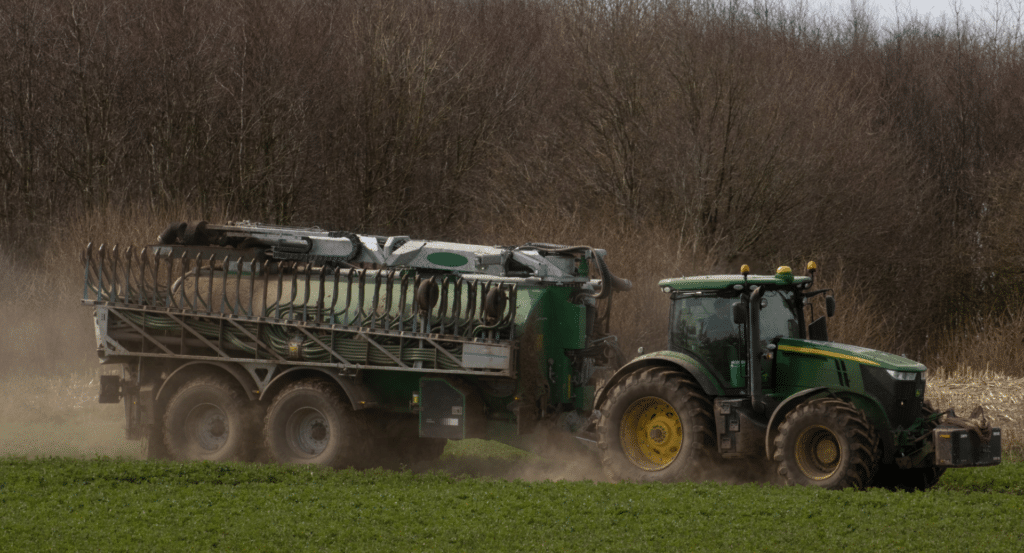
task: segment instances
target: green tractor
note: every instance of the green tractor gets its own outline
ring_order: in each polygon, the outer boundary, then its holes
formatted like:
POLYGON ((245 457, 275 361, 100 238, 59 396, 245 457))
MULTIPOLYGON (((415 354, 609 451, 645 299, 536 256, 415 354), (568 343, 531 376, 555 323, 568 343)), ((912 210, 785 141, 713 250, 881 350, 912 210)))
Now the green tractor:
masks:
POLYGON ((768 462, 786 484, 835 488, 877 486, 920 490, 934 485, 947 467, 994 465, 1000 462, 1000 429, 935 411, 925 400, 926 367, 900 356, 828 341, 826 321, 835 311, 834 298, 825 290, 811 290, 816 265, 810 262, 807 276, 796 276, 784 265, 772 276, 751 275, 744 264, 741 274, 664 279, 658 284, 671 298, 669 350, 641 355, 616 371, 596 393, 596 436, 603 465, 612 478, 651 481, 701 479, 737 458, 768 462), (825 312, 814 319, 814 302, 825 312))

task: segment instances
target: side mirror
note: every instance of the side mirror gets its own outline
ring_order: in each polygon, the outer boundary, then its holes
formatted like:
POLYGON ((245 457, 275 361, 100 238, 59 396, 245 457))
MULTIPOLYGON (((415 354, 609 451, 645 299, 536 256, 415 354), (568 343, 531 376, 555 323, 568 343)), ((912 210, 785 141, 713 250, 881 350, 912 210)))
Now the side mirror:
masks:
POLYGON ((748 312, 746 306, 743 302, 736 302, 732 304, 733 320, 735 324, 740 325, 747 324, 748 312))
POLYGON ((826 313, 828 317, 832 317, 835 313, 836 306, 834 296, 826 296, 825 300, 826 308, 826 313))

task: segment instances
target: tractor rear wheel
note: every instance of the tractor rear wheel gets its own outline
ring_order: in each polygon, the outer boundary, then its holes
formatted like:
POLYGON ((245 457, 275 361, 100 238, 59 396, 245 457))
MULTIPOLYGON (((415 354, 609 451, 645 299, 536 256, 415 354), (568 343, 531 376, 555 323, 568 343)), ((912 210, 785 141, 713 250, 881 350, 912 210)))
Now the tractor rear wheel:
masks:
POLYGON ((205 460, 209 461, 250 460, 251 445, 255 432, 255 425, 240 392, 224 380, 205 376, 187 383, 175 393, 168 403, 163 419, 163 441, 167 455, 174 460, 205 460))
POLYGON ((669 482, 701 479, 703 471, 716 455, 716 446, 711 402, 689 376, 667 367, 655 367, 629 375, 612 389, 601 407, 603 414, 597 425, 600 455, 605 471, 614 479, 669 482))
POLYGON ((364 438, 363 426, 340 391, 336 386, 320 380, 303 380, 288 385, 276 396, 267 412, 264 429, 264 435, 266 450, 272 460, 284 464, 313 464, 340 468, 362 463, 364 438))
POLYGON ((774 443, 775 447, 774 459, 778 464, 778 474, 790 485, 816 486, 828 489, 839 489, 848 487, 863 488, 871 481, 876 466, 877 434, 863 412, 844 400, 832 398, 810 400, 791 411, 780 426, 774 443))

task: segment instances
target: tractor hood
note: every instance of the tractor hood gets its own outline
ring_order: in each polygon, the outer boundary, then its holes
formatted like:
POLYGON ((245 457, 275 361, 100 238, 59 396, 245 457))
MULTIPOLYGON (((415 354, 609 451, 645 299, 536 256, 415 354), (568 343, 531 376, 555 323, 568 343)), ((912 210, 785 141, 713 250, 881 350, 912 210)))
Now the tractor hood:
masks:
POLYGON ((791 354, 805 355, 844 360, 895 371, 906 372, 923 372, 927 369, 923 364, 901 356, 857 346, 828 342, 784 338, 779 341, 777 347, 780 352, 791 354))

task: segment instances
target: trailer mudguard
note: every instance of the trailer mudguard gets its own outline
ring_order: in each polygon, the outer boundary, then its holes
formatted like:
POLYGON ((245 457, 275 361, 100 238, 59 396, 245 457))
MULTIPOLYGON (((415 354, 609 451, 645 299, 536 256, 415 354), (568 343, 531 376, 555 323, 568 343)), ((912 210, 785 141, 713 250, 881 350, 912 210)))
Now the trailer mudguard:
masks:
POLYGON ((211 368, 215 371, 219 370, 230 375, 237 381, 244 391, 248 399, 253 400, 257 398, 253 391, 253 383, 251 377, 245 369, 234 364, 203 360, 198 360, 193 362, 187 363, 182 365, 176 369, 164 380, 156 394, 155 398, 157 402, 164 400, 168 390, 173 388, 172 383, 176 381, 179 376, 187 372, 195 371, 201 367, 206 367, 211 368))
POLYGON ((705 394, 711 397, 722 395, 724 391, 720 384, 707 368, 695 358, 683 353, 671 351, 659 351, 637 357, 618 369, 596 393, 594 401, 595 409, 602 403, 610 389, 628 375, 638 370, 654 366, 674 366, 691 375, 701 387, 705 394))
POLYGON ((822 397, 830 396, 849 401, 864 412, 878 433, 882 448, 882 462, 890 463, 895 447, 895 439, 885 412, 881 405, 875 398, 848 388, 830 387, 817 387, 801 391, 788 397, 775 408, 769 420, 765 437, 765 452, 768 459, 772 459, 774 452, 774 441, 778 433, 778 427, 787 414, 803 402, 822 397))
POLYGON ((298 366, 284 369, 271 380, 261 395, 261 399, 265 397, 273 397, 274 393, 285 385, 297 379, 312 376, 323 376, 329 378, 340 386, 351 403, 353 411, 377 406, 379 402, 378 398, 372 390, 360 382, 358 378, 341 375, 334 371, 326 371, 314 367, 298 366))

